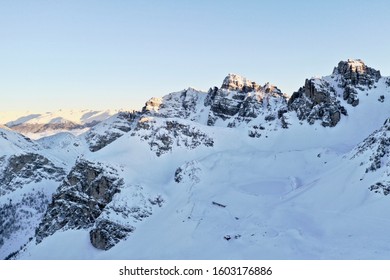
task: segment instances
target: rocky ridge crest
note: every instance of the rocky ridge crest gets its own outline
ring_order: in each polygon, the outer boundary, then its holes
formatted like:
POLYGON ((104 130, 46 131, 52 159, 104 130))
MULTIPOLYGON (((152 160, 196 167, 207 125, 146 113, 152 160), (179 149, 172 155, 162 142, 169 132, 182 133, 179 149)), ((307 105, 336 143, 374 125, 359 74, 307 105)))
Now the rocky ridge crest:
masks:
POLYGON ((365 91, 374 87, 381 77, 380 72, 365 65, 363 61, 350 59, 347 61, 343 61, 339 62, 338 66, 334 68, 332 75, 327 77, 306 79, 305 85, 292 95, 288 102, 289 111, 295 111, 300 120, 304 120, 313 125, 315 121, 319 120, 323 126, 335 127, 343 115, 348 116, 348 109, 340 103, 343 99, 349 105, 355 107, 359 105, 359 92, 365 91))
POLYGON ((33 182, 37 183, 43 180, 52 180, 58 182, 64 178, 65 174, 64 169, 55 165, 48 159, 40 154, 32 153, 28 153, 26 154, 14 155, 7 158, 3 156, 0 159, 0 196, 16 190, 16 189, 21 188, 25 185, 33 182))

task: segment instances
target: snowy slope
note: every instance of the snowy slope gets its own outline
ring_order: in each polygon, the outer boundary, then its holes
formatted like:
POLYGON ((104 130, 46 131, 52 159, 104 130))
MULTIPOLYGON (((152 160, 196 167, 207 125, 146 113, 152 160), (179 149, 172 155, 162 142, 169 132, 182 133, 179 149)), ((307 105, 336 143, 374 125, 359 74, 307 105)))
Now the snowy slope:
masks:
MULTIPOLYGON (((35 218, 26 220, 31 229, 22 238, 15 234, 0 247, 0 257, 4 258, 21 246, 11 257, 19 259, 388 259, 390 221, 388 217, 390 184, 388 180, 390 145, 389 137, 390 97, 390 80, 358 59, 338 63, 330 76, 307 79, 303 87, 289 98, 274 86, 267 84, 262 86, 237 75, 229 74, 220 88, 214 87, 205 93, 191 88, 162 97, 149 100, 141 112, 118 114, 102 122, 86 133, 77 137, 69 134, 61 134, 36 141, 42 155, 61 166, 67 175, 53 182, 51 188, 45 183, 39 184, 40 190, 53 195, 35 218)), ((11 194, 20 198, 31 186, 27 185, 11 194)))
POLYGON ((0 125, 0 140, 1 156, 6 155, 23 152, 24 151, 35 151, 40 148, 30 139, 20 134, 19 134, 4 126, 0 125))

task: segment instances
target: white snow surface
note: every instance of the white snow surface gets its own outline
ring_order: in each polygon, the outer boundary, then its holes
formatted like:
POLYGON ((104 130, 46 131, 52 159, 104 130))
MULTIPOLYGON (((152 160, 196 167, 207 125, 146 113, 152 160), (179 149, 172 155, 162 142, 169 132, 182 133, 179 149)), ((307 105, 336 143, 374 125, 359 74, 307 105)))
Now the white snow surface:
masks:
POLYGON ((39 149, 39 146, 28 138, 22 135, 17 133, 6 127, 0 124, 0 156, 16 154, 24 152, 35 151, 39 149))

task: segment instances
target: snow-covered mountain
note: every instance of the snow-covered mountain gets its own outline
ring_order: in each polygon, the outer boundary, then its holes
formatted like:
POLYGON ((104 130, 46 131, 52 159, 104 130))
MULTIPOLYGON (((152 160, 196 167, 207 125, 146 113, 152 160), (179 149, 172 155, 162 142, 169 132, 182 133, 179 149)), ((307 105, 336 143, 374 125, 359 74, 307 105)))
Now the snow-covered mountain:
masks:
POLYGON ((71 132, 76 135, 78 135, 89 130, 89 129, 102 121, 107 119, 113 115, 117 114, 118 110, 106 110, 102 111, 86 110, 60 110, 53 112, 49 112, 37 114, 29 114, 21 116, 14 120, 5 122, 4 125, 33 139, 38 139, 47 136, 53 135, 60 132, 71 132))
POLYGON ((63 133, 33 141, 4 127, 0 128, 0 148, 0 258, 23 259, 362 259, 389 259, 390 224, 387 214, 390 209, 389 156, 390 79, 359 60, 340 61, 329 76, 307 79, 302 87, 290 97, 271 84, 260 85, 238 75, 229 74, 220 87, 213 87, 205 93, 191 88, 148 100, 141 112, 121 112, 101 122, 79 136, 63 133))

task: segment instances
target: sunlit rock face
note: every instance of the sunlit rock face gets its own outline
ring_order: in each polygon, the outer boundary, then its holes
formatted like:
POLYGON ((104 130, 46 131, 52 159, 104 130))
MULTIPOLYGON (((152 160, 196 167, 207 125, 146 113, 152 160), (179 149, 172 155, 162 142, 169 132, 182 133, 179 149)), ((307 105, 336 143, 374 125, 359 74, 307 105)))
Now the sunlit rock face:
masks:
POLYGON ((359 92, 366 92, 374 87, 381 77, 380 72, 367 66, 364 62, 358 59, 347 59, 349 60, 339 62, 337 67, 334 68, 332 75, 327 77, 306 79, 305 85, 292 95, 288 102, 289 110, 296 112, 299 120, 307 120, 310 124, 314 124, 315 120, 319 120, 324 127, 328 126, 333 127, 337 125, 343 115, 348 116, 348 107, 341 104, 342 100, 346 101, 347 105, 354 107, 358 106, 360 102, 359 96, 359 92))
POLYGON ((120 191, 120 187, 123 185, 123 179, 119 178, 116 170, 109 166, 84 160, 79 160, 72 169, 54 195, 42 220, 36 231, 36 238, 37 242, 41 242, 44 238, 53 234, 58 230, 75 229, 83 229, 91 227, 102 212, 107 204, 111 201, 114 195, 120 191))
POLYGON ((296 112, 299 119, 302 120, 307 120, 307 123, 314 124, 318 119, 324 127, 328 126, 333 127, 340 121, 341 115, 347 115, 347 111, 340 103, 340 101, 337 96, 336 90, 325 80, 317 78, 312 78, 307 80, 306 78, 305 85, 292 95, 288 103, 289 109, 296 112))
POLYGON ((362 60, 358 59, 348 59, 347 61, 343 61, 339 62, 338 66, 333 70, 333 75, 341 75, 344 80, 344 84, 342 86, 350 85, 355 86, 366 86, 370 87, 381 78, 380 71, 374 69, 367 66, 362 60))
POLYGON ((220 120, 225 121, 228 127, 236 127, 243 123, 247 124, 262 115, 265 121, 273 121, 281 116, 280 112, 286 111, 287 105, 287 97, 276 86, 266 83, 263 87, 245 78, 235 74, 229 74, 224 80, 220 90, 216 87, 210 89, 205 100, 205 106, 210 106, 207 125, 212 126, 220 122, 220 120))

